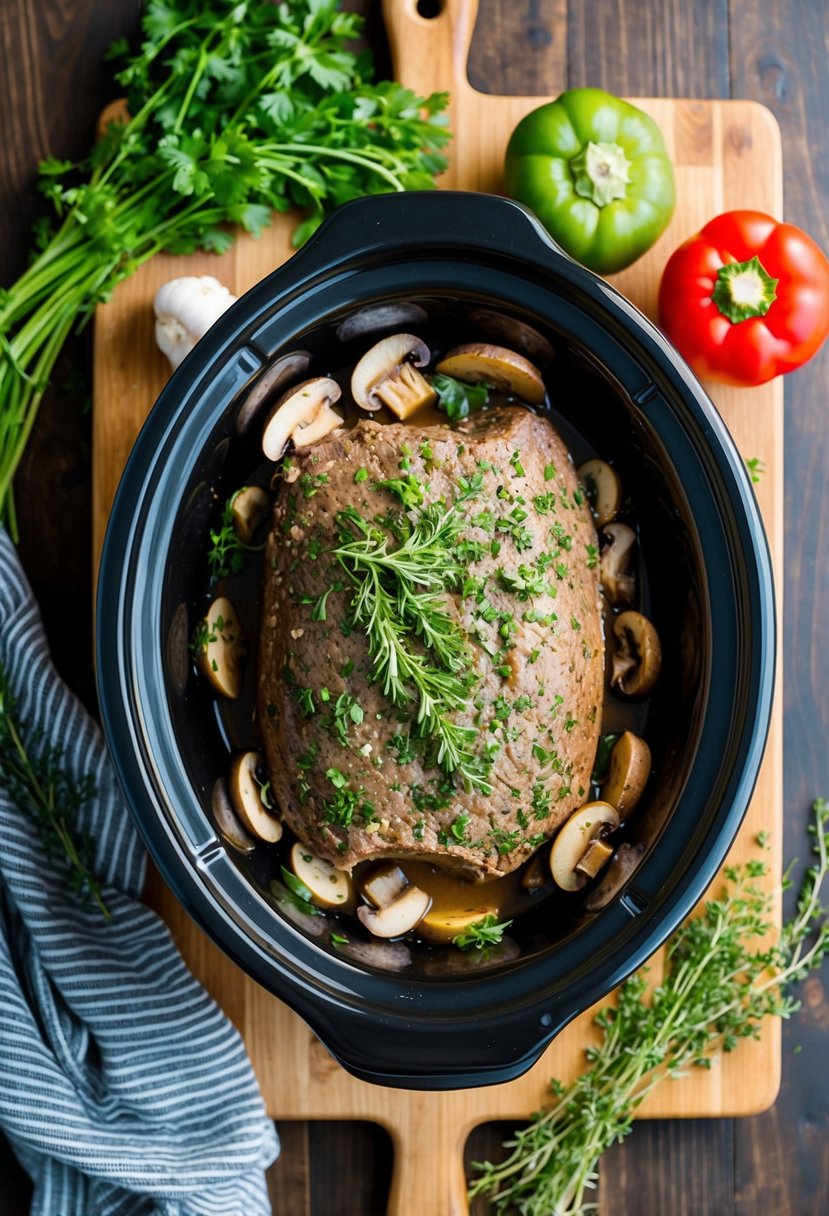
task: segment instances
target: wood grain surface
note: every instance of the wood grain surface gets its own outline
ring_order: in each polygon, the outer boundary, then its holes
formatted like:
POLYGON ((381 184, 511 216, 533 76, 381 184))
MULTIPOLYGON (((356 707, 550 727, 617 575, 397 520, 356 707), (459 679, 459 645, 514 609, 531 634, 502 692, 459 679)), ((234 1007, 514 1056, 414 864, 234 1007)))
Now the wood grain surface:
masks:
MULTIPOLYGON (((470 75, 477 88, 552 94, 567 84, 594 83, 628 94, 749 95, 769 104, 783 127, 787 217, 806 226, 824 246, 829 245, 826 215, 827 97, 823 88, 829 36, 825 6, 803 0, 717 3, 580 3, 483 1, 470 61, 470 75)), ((603 1166, 602 1211, 608 1213, 745 1216, 763 1210, 790 1216, 814 1216, 829 1209, 827 1008, 819 978, 808 984, 806 1009, 784 1033, 783 1089, 770 1114, 747 1120, 642 1123, 625 1145, 609 1153, 603 1166)), ((5 52, 0 99, 6 137, 0 157, 0 269, 6 282, 21 268, 27 223, 32 213, 31 177, 35 160, 48 150, 62 156, 85 149, 107 89, 97 67, 97 52, 110 37, 135 30, 137 7, 85 0, 29 5, 22 0, 5 0, 0 9, 0 44, 5 52)), ((829 444, 826 427, 827 361, 825 354, 786 383, 786 626, 784 640, 787 671, 785 752, 787 856, 805 855, 804 831, 810 798, 829 787, 829 759, 823 742, 829 722, 828 661, 822 648, 829 583, 825 553, 829 444)), ((86 597, 89 564, 87 498, 84 492, 84 447, 88 440, 81 393, 52 397, 19 485, 27 496, 25 559, 43 600, 60 665, 81 688, 90 665, 81 609, 73 626, 66 603, 86 597), (60 458, 39 460, 38 449, 60 458)), ((279 1216, 327 1216, 383 1212, 388 1185, 388 1140, 363 1124, 285 1124, 285 1154, 270 1173, 274 1210, 279 1216)), ((25 1211, 26 1187, 8 1164, 2 1171, 2 1210, 12 1216, 25 1211)), ((477 1132, 470 1150, 476 1157, 497 1151, 497 1129, 477 1132)), ((70 370, 85 363, 83 351, 76 349, 70 370)))
MULTIPOLYGON (((567 1083, 585 1066, 584 1047, 594 1040, 591 1010, 566 1027, 527 1076, 506 1085, 442 1094, 415 1094, 366 1085, 340 1069, 297 1016, 242 973, 211 944, 153 874, 147 895, 169 926, 187 963, 241 1029, 269 1110, 277 1118, 368 1118, 388 1129, 395 1151, 388 1216, 406 1216, 416 1187, 420 1216, 461 1216, 467 1209, 461 1159, 468 1133, 484 1120, 518 1118, 545 1103, 551 1075, 567 1083)), ((288 256, 293 216, 282 216, 256 240, 241 237, 224 256, 157 257, 132 276, 95 315, 93 380, 93 555, 98 551, 123 464, 144 419, 168 375, 166 360, 152 347, 152 301, 159 286, 176 275, 213 273, 239 295, 288 256)), ((751 101, 700 101, 639 100, 663 131, 676 172, 678 201, 672 223, 651 251, 613 281, 652 318, 661 269, 671 249, 717 211, 749 205, 780 215, 782 202, 779 134, 769 111, 751 101)), ((499 192, 506 141, 517 121, 537 103, 535 97, 485 95, 468 83, 467 62, 477 5, 474 0, 449 0, 437 19, 420 17, 412 0, 383 4, 395 77, 420 94, 449 89, 452 142, 450 170, 441 178, 441 187, 499 192)), ((780 1072, 780 1023, 766 1022, 760 1040, 656 1090, 640 1112, 642 1116, 752 1114, 767 1108, 776 1097, 780 1072)), ((775 564, 782 567, 782 382, 749 391, 709 387, 741 451, 759 458, 767 471, 757 489, 775 564)), ((770 833, 768 892, 774 894, 782 867, 781 702, 779 696, 766 756, 749 813, 729 859, 734 864, 756 855, 755 835, 764 826, 770 833)))

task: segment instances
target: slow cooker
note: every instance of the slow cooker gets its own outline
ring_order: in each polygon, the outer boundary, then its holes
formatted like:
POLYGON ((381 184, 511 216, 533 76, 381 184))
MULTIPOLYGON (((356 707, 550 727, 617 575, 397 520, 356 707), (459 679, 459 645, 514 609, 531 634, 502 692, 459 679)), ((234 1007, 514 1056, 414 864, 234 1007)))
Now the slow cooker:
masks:
POLYGON ((532 1066, 554 1034, 639 967, 689 913, 719 869, 748 805, 762 756, 771 709, 775 640, 773 589, 767 546, 749 477, 718 413, 689 368, 661 333, 618 291, 560 252, 526 208, 502 198, 444 191, 365 198, 341 207, 294 257, 242 297, 204 337, 168 382, 135 443, 114 502, 101 560, 97 609, 97 674, 103 727, 129 808, 158 869, 192 916, 236 963, 300 1014, 345 1068, 368 1081, 414 1088, 455 1088, 506 1081, 532 1066), (218 501, 229 492, 260 441, 255 410, 265 406, 291 353, 319 371, 345 366, 354 353, 413 315, 435 330, 462 331, 482 312, 539 335, 556 356, 546 376, 555 420, 575 452, 581 442, 611 454, 634 498, 647 574, 648 613, 662 633, 666 669, 647 712, 655 775, 627 836, 643 855, 637 870, 600 912, 589 914, 577 900, 516 939, 519 948, 496 966, 441 972, 419 965, 392 972, 342 956, 325 936, 308 934, 268 896, 267 863, 238 858, 224 843, 211 814, 211 790, 228 762, 229 740, 191 665, 186 647, 203 592, 202 564, 218 501))

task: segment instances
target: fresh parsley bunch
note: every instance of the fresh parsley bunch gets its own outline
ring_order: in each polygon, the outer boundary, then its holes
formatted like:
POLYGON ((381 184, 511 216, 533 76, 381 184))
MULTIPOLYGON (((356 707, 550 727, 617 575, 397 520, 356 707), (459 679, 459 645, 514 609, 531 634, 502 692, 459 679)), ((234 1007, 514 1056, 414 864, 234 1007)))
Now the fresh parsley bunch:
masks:
POLYGON ((149 0, 142 21, 143 41, 135 54, 121 41, 108 54, 123 64, 115 77, 126 94, 128 117, 112 124, 87 159, 79 164, 49 159, 40 166, 40 186, 56 217, 37 226, 37 256, 19 280, 0 295, 0 515, 17 534, 11 484, 56 359, 67 336, 119 282, 157 252, 225 251, 234 239, 227 225, 238 225, 255 234, 268 224, 273 212, 302 207, 307 215, 294 232, 294 244, 302 244, 335 205, 365 194, 428 188, 446 164, 445 93, 423 98, 393 82, 370 83, 370 59, 348 49, 363 28, 360 16, 338 11, 336 0, 149 0))

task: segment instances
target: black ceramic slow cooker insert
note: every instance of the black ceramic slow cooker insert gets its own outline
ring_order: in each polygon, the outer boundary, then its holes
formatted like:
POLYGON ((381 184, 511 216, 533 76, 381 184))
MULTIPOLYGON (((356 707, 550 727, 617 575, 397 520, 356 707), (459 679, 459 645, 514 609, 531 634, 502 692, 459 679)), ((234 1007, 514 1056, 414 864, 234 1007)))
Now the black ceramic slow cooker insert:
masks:
POLYGON ((157 866, 190 913, 239 965, 303 1016, 346 1069, 367 1080, 416 1088, 451 1088, 505 1081, 528 1069, 557 1031, 637 968, 690 911, 716 873, 743 818, 758 770, 769 723, 774 663, 774 608, 768 553, 749 478, 715 408, 675 349, 622 295, 556 249, 530 213, 505 199, 453 191, 366 198, 342 207, 297 255, 239 300, 171 377, 134 446, 113 506, 102 557, 98 594, 97 667, 104 730, 132 813, 157 866), (241 859, 224 845, 211 817, 211 790, 229 763, 228 735, 187 658, 187 639, 204 605, 204 557, 217 507, 258 459, 259 427, 248 418, 256 387, 286 352, 307 351, 312 375, 344 367, 413 310, 428 331, 473 338, 471 316, 483 310, 533 326, 556 352, 547 380, 554 420, 578 458, 588 452, 611 456, 635 502, 647 572, 647 611, 661 634, 666 664, 646 724, 655 766, 645 801, 630 824, 629 839, 644 845, 644 858, 630 881, 601 912, 587 916, 580 901, 553 900, 549 914, 516 931, 517 956, 490 968, 438 974, 419 961, 396 973, 344 958, 324 935, 312 936, 284 916, 268 891, 267 861, 241 859))

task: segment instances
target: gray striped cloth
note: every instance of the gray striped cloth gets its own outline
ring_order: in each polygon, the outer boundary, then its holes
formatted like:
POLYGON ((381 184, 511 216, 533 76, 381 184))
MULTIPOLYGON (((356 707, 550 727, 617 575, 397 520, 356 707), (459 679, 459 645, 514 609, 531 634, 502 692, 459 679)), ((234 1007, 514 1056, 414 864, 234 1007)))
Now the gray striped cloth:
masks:
POLYGON ((138 902, 144 874, 144 855, 124 805, 98 729, 54 671, 37 607, 9 539, 0 529, 0 653, 30 748, 51 744, 65 748, 61 765, 77 780, 91 773, 97 793, 79 812, 79 829, 95 836, 95 867, 112 920, 106 921, 97 906, 85 906, 58 865, 47 863, 31 810, 14 804, 0 770, 0 1125, 34 1183, 33 1216, 255 1216, 270 1212, 264 1175, 279 1147, 238 1032, 187 970, 160 918, 138 902))

